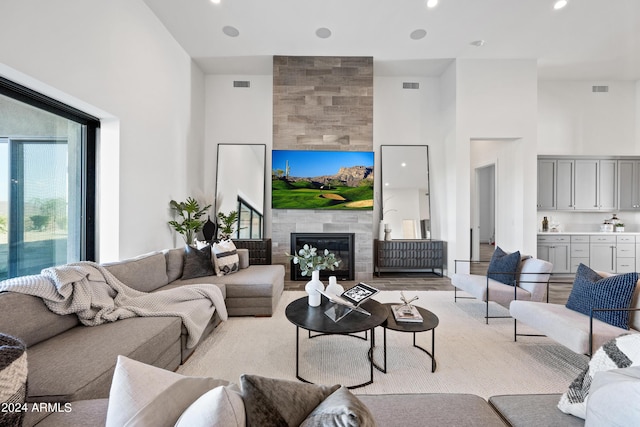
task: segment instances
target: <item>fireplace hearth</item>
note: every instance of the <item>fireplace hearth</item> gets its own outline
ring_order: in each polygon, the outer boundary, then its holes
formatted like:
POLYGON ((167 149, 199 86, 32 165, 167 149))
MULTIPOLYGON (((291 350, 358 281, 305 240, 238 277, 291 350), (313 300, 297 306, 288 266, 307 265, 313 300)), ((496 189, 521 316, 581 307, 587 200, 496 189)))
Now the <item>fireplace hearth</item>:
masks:
MULTIPOLYGON (((320 253, 326 249, 335 254, 337 258, 342 259, 340 265, 333 270, 320 270, 320 279, 327 280, 329 276, 335 276, 339 280, 354 280, 354 251, 355 247, 354 243, 355 237, 354 233, 291 233, 291 253, 296 253, 306 244, 317 248, 320 253)), ((304 281, 310 280, 310 277, 301 275, 299 268, 291 262, 291 280, 304 281)))

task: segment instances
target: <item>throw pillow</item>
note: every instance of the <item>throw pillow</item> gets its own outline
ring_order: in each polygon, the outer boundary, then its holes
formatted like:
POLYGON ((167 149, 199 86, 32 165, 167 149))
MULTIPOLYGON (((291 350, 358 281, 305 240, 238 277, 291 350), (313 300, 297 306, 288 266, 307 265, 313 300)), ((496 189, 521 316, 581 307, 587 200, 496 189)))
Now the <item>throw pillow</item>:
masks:
POLYGON ((489 278, 507 285, 515 286, 516 282, 517 274, 521 259, 520 251, 509 253, 504 252, 500 247, 496 247, 489 264, 487 275, 489 278))
POLYGON ((303 422, 300 427, 375 427, 376 423, 369 409, 354 395, 345 387, 343 386, 326 398, 321 404, 317 406, 307 418, 303 422))
POLYGON ((213 244, 212 250, 216 260, 216 265, 219 270, 219 275, 225 275, 234 273, 239 271, 239 256, 238 256, 235 244, 230 240, 224 240, 213 244))
POLYGON ((205 393, 193 403, 187 409, 178 420, 175 427, 245 427, 246 423, 245 409, 243 401, 239 393, 226 386, 219 386, 205 393))
POLYGON ((240 379, 243 398, 246 410, 247 426, 253 427, 290 426, 299 426, 305 419, 325 398, 338 389, 340 385, 335 385, 331 387, 302 383, 294 381, 266 378, 254 375, 242 375, 240 379))
POLYGON ((182 277, 184 280, 193 278, 214 275, 214 269, 212 261, 211 246, 208 245, 201 249, 196 249, 186 244, 184 254, 184 261, 182 277))
POLYGON ((20 408, 25 401, 27 390, 27 379, 28 369, 27 364, 26 345, 20 340, 12 336, 4 334, 0 334, 0 425, 11 427, 15 426, 18 427, 22 425, 24 411, 12 407, 13 404, 20 408))
MULTIPOLYGON (((567 308, 589 316, 594 308, 612 309, 629 308, 638 278, 638 273, 630 273, 612 276, 604 278, 584 264, 580 264, 576 272, 573 287, 566 304, 567 308)), ((629 311, 594 311, 593 317, 602 321, 623 329, 628 329, 629 311)))
POLYGON ((558 405, 559 409, 564 412, 584 419, 586 415, 586 411, 590 389, 594 377, 597 373, 614 369, 640 365, 640 334, 626 334, 609 341, 596 351, 585 370, 572 382, 567 391, 562 395, 558 405))
POLYGON ((585 427, 616 426, 636 426, 640 425, 640 387, 640 366, 633 366, 628 368, 616 369, 598 373, 594 378, 589 394, 588 404, 586 410, 585 427))
POLYGON ((110 391, 107 412, 106 427, 120 427, 124 425, 157 426, 174 426, 181 415, 190 405, 206 392, 216 387, 229 385, 227 381, 204 377, 189 377, 136 361, 120 355, 117 360, 110 391))

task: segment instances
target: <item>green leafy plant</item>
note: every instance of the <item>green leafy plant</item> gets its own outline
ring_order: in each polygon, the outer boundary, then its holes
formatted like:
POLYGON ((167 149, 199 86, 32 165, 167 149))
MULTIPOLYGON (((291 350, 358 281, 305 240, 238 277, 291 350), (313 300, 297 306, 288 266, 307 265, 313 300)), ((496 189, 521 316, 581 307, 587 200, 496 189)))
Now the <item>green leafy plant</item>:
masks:
POLYGON ((299 265, 302 276, 311 276, 311 273, 315 270, 323 270, 328 269, 333 271, 342 261, 326 249, 322 254, 318 254, 318 250, 314 247, 306 244, 298 251, 297 255, 292 255, 286 254, 293 263, 299 265))
POLYGON ((218 224, 220 236, 222 240, 228 239, 234 234, 236 224, 238 220, 238 211, 232 211, 227 214, 220 212, 217 214, 218 218, 218 224))
POLYGON ((173 220, 168 222, 178 233, 183 235, 185 241, 188 245, 192 245, 194 243, 197 232, 201 230, 206 221, 199 218, 201 218, 211 206, 211 204, 201 208, 199 202, 189 196, 185 202, 177 202, 171 199, 170 204, 171 208, 176 211, 180 218, 179 221, 173 220))

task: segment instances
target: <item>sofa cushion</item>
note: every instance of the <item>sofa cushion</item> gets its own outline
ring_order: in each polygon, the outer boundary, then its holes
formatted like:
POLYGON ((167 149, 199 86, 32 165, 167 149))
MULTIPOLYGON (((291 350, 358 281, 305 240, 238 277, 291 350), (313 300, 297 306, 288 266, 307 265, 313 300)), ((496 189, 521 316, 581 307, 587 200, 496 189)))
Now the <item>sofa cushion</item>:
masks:
POLYGON ((512 427, 530 427, 553 426, 580 427, 584 425, 584 420, 574 416, 562 412, 557 407, 561 394, 516 394, 514 395, 503 395, 493 396, 489 398, 489 403, 512 427))
POLYGON ((348 388, 342 386, 326 398, 308 415, 301 425, 303 427, 375 427, 376 423, 367 407, 354 395, 350 392, 348 388))
POLYGON ((595 375, 590 391, 585 421, 585 426, 597 427, 602 426, 636 426, 640 425, 640 387, 640 366, 632 367, 601 372, 595 375))
MULTIPOLYGON (((629 308, 638 278, 638 273, 630 273, 612 276, 604 278, 592 269, 581 263, 578 267, 572 289, 565 307, 590 316, 593 309, 598 308, 604 309, 629 308)), ((629 321, 629 311, 593 311, 593 317, 617 327, 628 329, 629 321)))
POLYGON ((240 379, 241 387, 241 394, 245 404, 248 426, 259 426, 264 427, 288 425, 293 426, 299 426, 305 419, 325 398, 338 389, 339 385, 326 386, 302 383, 294 381, 267 378, 255 375, 242 375, 240 379))
POLYGON ((521 259, 520 251, 509 253, 504 252, 500 247, 496 247, 489 264, 487 272, 487 276, 492 279, 507 285, 515 285, 519 266, 521 259))
POLYGON ((488 427, 502 427, 506 425, 484 399, 476 395, 452 393, 426 393, 418 394, 358 395, 359 399, 367 406, 379 426, 394 426, 398 425, 407 426, 434 427, 450 426, 463 427, 467 426, 488 427))
POLYGON ((185 410, 174 427, 245 427, 246 423, 246 417, 244 403, 239 393, 228 386, 219 386, 205 393, 194 402, 185 410))
POLYGON ((223 240, 212 245, 212 250, 215 260, 216 271, 218 274, 227 275, 235 273, 240 269, 239 258, 235 245, 230 239, 226 240, 223 240))
POLYGON ((628 334, 616 338, 606 343, 595 352, 588 365, 571 384, 568 390, 562 395, 558 405, 559 409, 564 412, 584 419, 586 415, 587 402, 589 398, 591 385, 595 376, 601 372, 619 368, 623 368, 640 365, 640 334, 628 334))
POLYGON ((107 397, 118 355, 124 355, 140 361, 170 369, 176 369, 180 362, 180 346, 181 320, 177 317, 137 317, 91 327, 83 326, 76 327, 59 335, 54 339, 44 341, 28 349, 29 375, 28 401, 68 402, 78 400, 107 397))
POLYGON ((184 249, 184 260, 182 276, 181 276, 184 280, 206 276, 209 276, 215 274, 212 259, 211 246, 207 245, 200 249, 196 249, 188 245, 184 249))
POLYGON ((49 310, 41 298, 16 292, 0 292, 0 331, 19 338, 29 347, 66 331, 79 325, 78 317, 74 314, 64 315, 58 315, 49 310), (20 319, 19 323, 16 319, 20 319))
POLYGON ((531 300, 531 294, 525 289, 518 287, 514 287, 480 275, 461 273, 455 273, 451 278, 452 283, 456 287, 470 294, 474 297, 483 301, 487 301, 487 279, 489 290, 490 300, 498 303, 507 304, 514 299, 514 289, 518 300, 531 300))
POLYGON ((96 399, 76 401, 64 405, 62 411, 49 413, 29 411, 25 417, 24 426, 53 427, 86 426, 104 426, 106 422, 106 418, 108 403, 108 399, 96 399))
POLYGON ((106 423, 106 427, 118 427, 126 425, 155 426, 153 427, 173 426, 185 410, 195 401, 206 392, 218 386, 230 384, 228 382, 207 377, 189 377, 142 363, 123 356, 118 356, 110 392, 106 423))
POLYGON ((168 283, 166 263, 165 256, 160 252, 154 252, 118 262, 103 264, 114 276, 127 286, 142 292, 150 292, 168 283))

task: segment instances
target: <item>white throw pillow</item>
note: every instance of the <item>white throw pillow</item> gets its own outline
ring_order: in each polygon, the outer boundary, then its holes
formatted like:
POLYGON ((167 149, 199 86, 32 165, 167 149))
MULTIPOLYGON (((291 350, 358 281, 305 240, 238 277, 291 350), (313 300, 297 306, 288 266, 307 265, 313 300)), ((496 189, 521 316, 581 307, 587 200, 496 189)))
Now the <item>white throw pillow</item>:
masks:
POLYGON ((213 257, 215 257, 215 267, 218 275, 225 275, 234 273, 239 271, 239 258, 235 244, 230 240, 223 240, 212 245, 212 249, 213 257))
POLYGON ((585 370, 575 379, 569 387, 568 391, 563 394, 559 402, 558 407, 562 412, 576 416, 585 419, 588 404, 590 389, 594 378, 598 372, 608 371, 614 369, 623 368, 640 365, 640 334, 633 333, 623 335, 611 340, 606 343, 596 351, 585 370))
POLYGON ((205 393, 187 408, 179 419, 175 426, 180 427, 244 427, 246 423, 245 408, 242 398, 239 393, 234 391, 229 386, 219 386, 205 393))
POLYGON ((110 391, 106 423, 106 427, 120 427, 125 425, 129 426, 152 427, 173 426, 185 410, 202 395, 215 387, 228 385, 230 382, 203 377, 190 377, 182 375, 136 361, 120 355, 118 357, 110 391))
POLYGON ((598 373, 594 378, 589 395, 585 423, 585 427, 616 426, 640 426, 640 420, 640 378, 640 365, 628 368, 618 369, 598 373))

